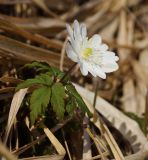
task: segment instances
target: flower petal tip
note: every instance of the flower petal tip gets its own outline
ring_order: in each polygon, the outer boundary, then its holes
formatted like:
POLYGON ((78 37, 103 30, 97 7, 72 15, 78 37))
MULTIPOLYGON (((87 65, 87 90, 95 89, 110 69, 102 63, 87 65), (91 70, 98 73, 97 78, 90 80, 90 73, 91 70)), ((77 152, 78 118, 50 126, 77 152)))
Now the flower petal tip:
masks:
POLYGON ((115 61, 119 61, 119 57, 117 56, 115 56, 115 61))

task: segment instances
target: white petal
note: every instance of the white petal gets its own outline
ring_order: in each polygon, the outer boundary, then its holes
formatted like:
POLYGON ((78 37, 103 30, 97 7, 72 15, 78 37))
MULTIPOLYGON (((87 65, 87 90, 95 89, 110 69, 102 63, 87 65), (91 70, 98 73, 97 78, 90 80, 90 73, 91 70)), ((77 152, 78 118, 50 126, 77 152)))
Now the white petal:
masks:
POLYGON ((70 25, 68 24, 66 24, 67 30, 69 34, 70 38, 69 36, 68 39, 71 43, 73 50, 78 53, 80 51, 80 47, 81 43, 80 42, 80 38, 78 37, 81 37, 80 34, 80 30, 78 21, 75 20, 74 23, 75 27, 74 28, 74 32, 72 29, 70 25), (77 35, 76 39, 75 41, 74 34, 78 34, 78 36, 77 35), (79 31, 79 35, 78 33, 79 31))
POLYGON ((102 68, 97 65, 93 65, 91 66, 93 67, 89 68, 89 72, 95 77, 98 76, 103 79, 106 79, 106 75, 105 72, 101 69, 102 68))
POLYGON ((115 61, 118 61, 119 59, 119 57, 117 56, 115 56, 115 61))
POLYGON ((80 63, 80 68, 82 75, 86 76, 88 73, 87 67, 86 67, 85 63, 81 62, 80 63))
POLYGON ((89 41, 91 47, 95 49, 98 49, 102 41, 101 36, 97 34, 95 34, 89 41))
POLYGON ((77 62, 78 62, 78 56, 77 55, 70 44, 68 43, 67 42, 66 49, 67 55, 72 61, 77 62))
POLYGON ((74 36, 75 40, 82 41, 82 38, 80 32, 80 26, 78 21, 76 19, 73 24, 74 32, 74 36))
POLYGON ((74 41, 71 40, 70 42, 72 43, 70 43, 75 53, 76 52, 78 54, 82 53, 81 52, 81 43, 80 45, 79 41, 72 40, 74 41))
POLYGON ((80 27, 80 29, 82 40, 86 40, 85 39, 87 35, 87 31, 86 26, 85 24, 81 24, 80 27))
POLYGON ((74 39, 73 35, 73 31, 70 25, 68 24, 66 24, 66 26, 68 33, 70 37, 70 38, 74 39))
POLYGON ((104 44, 100 44, 102 45, 98 46, 100 51, 107 51, 108 49, 108 45, 104 44))
POLYGON ((119 68, 117 63, 108 63, 101 66, 101 67, 104 72, 109 73, 115 71, 119 68))
POLYGON ((116 54, 113 52, 107 51, 103 54, 102 55, 103 57, 102 62, 103 64, 108 63, 113 63, 119 60, 119 57, 114 55, 116 54))
POLYGON ((119 59, 118 55, 117 57, 116 54, 114 52, 110 51, 106 51, 106 55, 107 54, 115 58, 116 61, 120 60, 119 59))
POLYGON ((85 66, 87 67, 88 72, 90 72, 95 78, 96 76, 96 74, 93 68, 93 65, 91 63, 87 62, 85 62, 85 66))
POLYGON ((106 79, 106 75, 104 71, 103 71, 101 67, 97 66, 96 67, 96 75, 103 79, 106 79))

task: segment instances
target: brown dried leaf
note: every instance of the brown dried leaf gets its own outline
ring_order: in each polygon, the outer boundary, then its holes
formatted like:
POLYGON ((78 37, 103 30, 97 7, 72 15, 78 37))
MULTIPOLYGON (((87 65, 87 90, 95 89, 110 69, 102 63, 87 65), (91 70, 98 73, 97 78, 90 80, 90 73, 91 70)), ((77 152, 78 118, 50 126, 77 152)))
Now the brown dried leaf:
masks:
POLYGON ((19 109, 24 98, 26 94, 28 89, 26 88, 24 89, 22 89, 15 93, 11 104, 9 113, 7 125, 4 138, 4 143, 6 143, 10 132, 12 126, 16 117, 16 115, 19 109))
MULTIPOLYGON (((60 55, 54 52, 40 48, 34 46, 28 45, 24 43, 14 40, 10 38, 8 38, 4 36, 0 35, 0 50, 4 51, 1 53, 0 51, 1 56, 9 56, 14 58, 17 59, 25 61, 41 61, 46 62, 51 65, 55 66, 59 66, 60 55)), ((69 58, 65 58, 66 61, 65 66, 69 65, 69 66, 71 65, 69 60, 67 59, 69 58)))

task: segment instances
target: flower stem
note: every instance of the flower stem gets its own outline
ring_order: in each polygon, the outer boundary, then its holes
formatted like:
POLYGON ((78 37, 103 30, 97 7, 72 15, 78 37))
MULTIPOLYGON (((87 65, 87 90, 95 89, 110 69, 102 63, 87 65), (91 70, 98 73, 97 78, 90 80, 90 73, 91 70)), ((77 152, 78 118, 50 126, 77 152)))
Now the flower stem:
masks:
POLYGON ((93 117, 93 121, 96 122, 97 118, 97 113, 95 108, 96 104, 97 96, 99 85, 99 79, 97 77, 96 82, 97 82, 95 88, 94 98, 93 103, 94 112, 93 117))
POLYGON ((78 63, 74 63, 70 68, 64 75, 60 80, 60 82, 64 82, 62 81, 67 77, 77 64, 78 63))

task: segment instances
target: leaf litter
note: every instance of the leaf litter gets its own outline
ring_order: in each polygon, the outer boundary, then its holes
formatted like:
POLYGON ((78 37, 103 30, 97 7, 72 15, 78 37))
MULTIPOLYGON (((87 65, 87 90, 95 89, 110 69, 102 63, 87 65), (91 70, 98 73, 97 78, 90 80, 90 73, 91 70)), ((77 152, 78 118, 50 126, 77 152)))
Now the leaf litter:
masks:
POLYGON ((148 115, 147 110, 147 90, 148 86, 147 79, 147 62, 148 38, 147 34, 148 28, 147 13, 147 1, 143 0, 126 1, 108 0, 97 0, 87 1, 79 0, 75 1, 69 0, 56 0, 46 1, 28 0, 14 1, 6 0, 0 2, 0 85, 1 83, 0 94, 1 107, 0 114, 0 131, 1 135, 0 154, 8 159, 44 159, 70 159, 82 159, 83 156, 86 159, 114 159, 141 160, 148 156, 147 136, 148 130, 147 119, 148 115), (72 23, 76 18, 81 22, 86 23, 89 36, 99 33, 102 37, 104 43, 108 44, 111 49, 118 54, 120 58, 118 71, 109 75, 106 80, 99 80, 99 88, 96 106, 98 114, 97 123, 90 118, 94 111, 92 106, 93 98, 93 93, 96 80, 89 75, 85 77, 82 76, 77 66, 71 73, 71 77, 67 76, 61 84, 60 80, 64 73, 58 70, 58 67, 66 73, 73 63, 65 54, 65 47, 67 35, 65 24, 72 23), (89 147, 87 155, 85 148, 84 141, 88 142, 89 147), (3 143, 10 150, 2 153, 3 143), (89 119, 84 125, 83 122, 86 117, 89 119), (83 112, 91 113, 89 117, 83 112), (75 88, 71 82, 77 83, 75 88), (16 158, 10 154, 15 153, 16 158), (68 142, 66 147, 64 141, 68 142), (28 125, 27 118, 30 124, 28 125))

